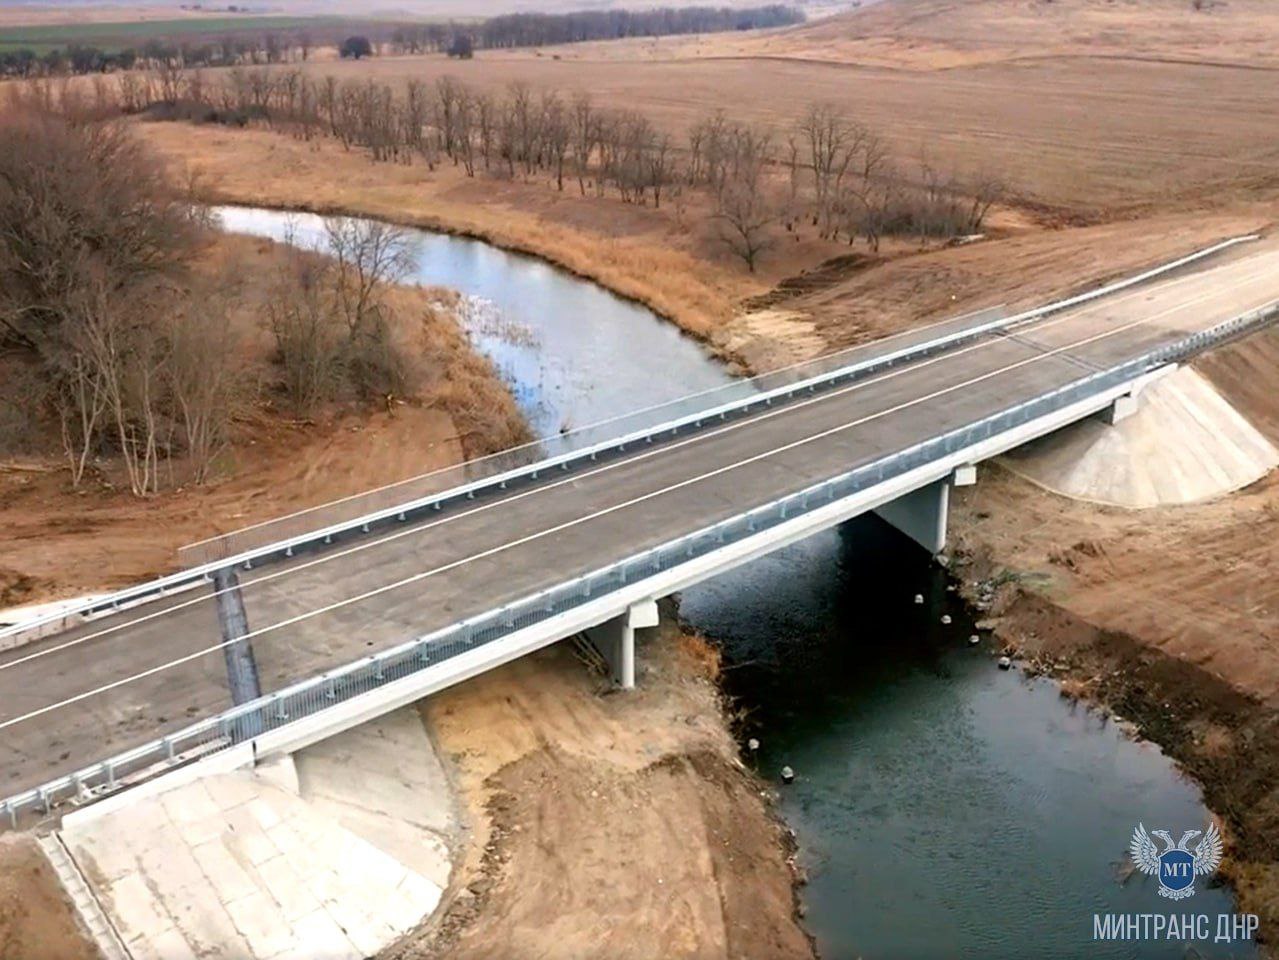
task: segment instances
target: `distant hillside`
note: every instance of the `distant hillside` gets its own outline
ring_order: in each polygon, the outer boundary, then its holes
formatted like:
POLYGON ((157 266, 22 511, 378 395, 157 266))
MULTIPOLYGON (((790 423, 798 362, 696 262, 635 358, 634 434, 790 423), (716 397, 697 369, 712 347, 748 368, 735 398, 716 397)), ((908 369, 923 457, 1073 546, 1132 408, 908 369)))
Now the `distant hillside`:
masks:
POLYGON ((944 67, 1025 57, 1096 55, 1177 59, 1238 64, 1279 66, 1279 3, 1274 0, 885 0, 855 11, 816 21, 760 41, 761 52, 922 68, 944 67))

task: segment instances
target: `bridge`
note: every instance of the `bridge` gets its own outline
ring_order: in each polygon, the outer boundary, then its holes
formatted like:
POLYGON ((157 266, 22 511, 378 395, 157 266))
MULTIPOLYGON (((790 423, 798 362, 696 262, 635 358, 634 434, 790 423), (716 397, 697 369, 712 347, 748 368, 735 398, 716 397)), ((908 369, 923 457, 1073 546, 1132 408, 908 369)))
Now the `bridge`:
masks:
POLYGON ((184 550, 181 572, 0 631, 0 798, 0 822, 41 815, 62 803, 87 801, 176 768, 232 767, 294 750, 559 640, 585 632, 605 656, 619 686, 635 683, 634 630, 657 622, 654 600, 872 509, 934 553, 943 547, 950 487, 973 482, 979 462, 1088 416, 1122 417, 1132 410, 1144 385, 1185 358, 1270 323, 1279 305, 1279 243, 1238 238, 1104 288, 1010 317, 997 310, 950 320, 805 364, 208 541, 184 550))

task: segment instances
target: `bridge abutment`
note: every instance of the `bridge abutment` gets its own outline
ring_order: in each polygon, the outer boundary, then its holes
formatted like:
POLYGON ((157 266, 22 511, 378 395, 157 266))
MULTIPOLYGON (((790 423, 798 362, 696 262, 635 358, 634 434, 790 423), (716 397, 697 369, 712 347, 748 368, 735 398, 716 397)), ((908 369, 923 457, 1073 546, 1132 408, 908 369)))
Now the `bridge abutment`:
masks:
POLYGON ((634 638, 636 629, 658 626, 658 613, 656 601, 646 600, 632 605, 622 614, 585 631, 587 638, 608 663, 613 682, 621 689, 632 689, 635 685, 635 655, 634 638))

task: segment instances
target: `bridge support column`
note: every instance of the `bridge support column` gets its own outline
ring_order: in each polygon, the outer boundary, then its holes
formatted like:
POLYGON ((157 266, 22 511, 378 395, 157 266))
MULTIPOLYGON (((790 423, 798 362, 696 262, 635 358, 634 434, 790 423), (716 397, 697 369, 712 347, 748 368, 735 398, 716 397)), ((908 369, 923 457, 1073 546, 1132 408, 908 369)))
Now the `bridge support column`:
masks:
POLYGON ((635 660, 634 639, 635 629, 658 626, 658 613, 655 600, 648 600, 631 605, 625 613, 586 631, 586 636, 608 663, 613 683, 623 689, 632 689, 635 685, 635 660))
POLYGON ((1138 408, 1138 397, 1135 392, 1118 397, 1098 415, 1107 425, 1114 425, 1135 413, 1138 408))
MULTIPOLYGON (((223 650, 232 702, 237 705, 261 697, 261 690, 258 672, 250 640, 242 639, 249 631, 246 612, 236 573, 232 567, 214 571, 213 577, 220 630, 225 645, 223 650)), ((261 730, 242 731, 252 736, 261 730)))
POLYGON ((946 540, 950 478, 945 478, 874 509, 875 513, 933 554, 940 552, 945 546, 946 540))

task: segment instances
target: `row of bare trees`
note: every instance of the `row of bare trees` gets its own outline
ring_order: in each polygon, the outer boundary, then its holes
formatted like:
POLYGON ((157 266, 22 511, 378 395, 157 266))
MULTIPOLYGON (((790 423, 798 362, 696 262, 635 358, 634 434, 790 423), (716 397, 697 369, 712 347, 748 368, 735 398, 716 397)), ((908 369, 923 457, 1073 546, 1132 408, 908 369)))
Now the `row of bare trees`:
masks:
POLYGON ((642 112, 598 105, 588 93, 563 94, 515 81, 499 94, 475 89, 448 75, 429 83, 412 78, 400 88, 373 81, 341 82, 330 75, 315 82, 298 70, 233 69, 211 84, 198 72, 160 71, 122 87, 123 108, 134 112, 149 103, 190 101, 211 118, 243 123, 258 119, 306 140, 325 133, 349 148, 365 148, 377 161, 458 165, 468 176, 543 177, 561 191, 573 181, 582 195, 615 193, 622 202, 659 206, 669 195, 683 196, 686 189, 704 191, 712 200, 711 218, 722 241, 753 271, 759 256, 775 243, 782 224, 792 231, 806 219, 824 239, 864 240, 874 251, 888 235, 941 239, 979 232, 989 210, 1006 192, 1001 179, 990 175, 962 178, 922 156, 916 165, 904 167, 894 161, 883 137, 833 104, 816 102, 781 136, 774 130, 735 121, 722 111, 697 120, 679 140, 656 126, 642 112))
POLYGON ((163 169, 122 123, 54 109, 34 96, 0 111, 0 382, 0 449, 30 444, 32 435, 57 431, 76 487, 103 457, 121 465, 128 488, 139 497, 156 492, 164 482, 205 481, 232 440, 233 424, 271 380, 293 412, 306 417, 331 400, 410 394, 419 375, 411 352, 398 341, 387 291, 412 263, 412 250, 404 232, 375 222, 329 219, 319 251, 291 254, 269 287, 249 304, 236 266, 196 268, 210 237, 206 213, 166 179, 163 169), (245 362, 248 336, 258 315, 274 344, 275 375, 245 362))

